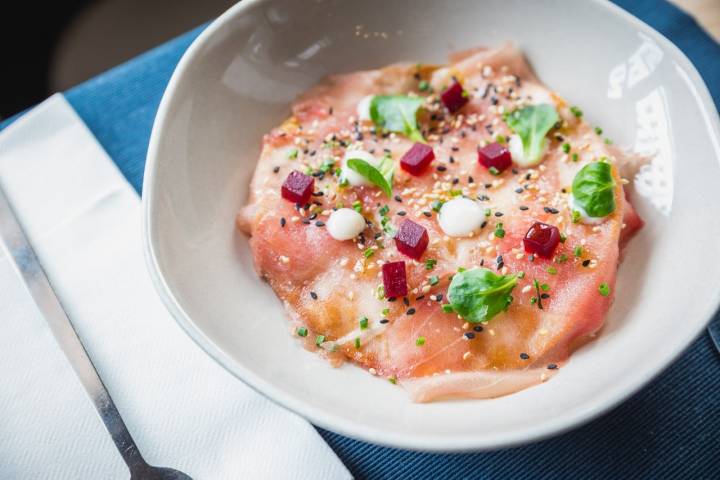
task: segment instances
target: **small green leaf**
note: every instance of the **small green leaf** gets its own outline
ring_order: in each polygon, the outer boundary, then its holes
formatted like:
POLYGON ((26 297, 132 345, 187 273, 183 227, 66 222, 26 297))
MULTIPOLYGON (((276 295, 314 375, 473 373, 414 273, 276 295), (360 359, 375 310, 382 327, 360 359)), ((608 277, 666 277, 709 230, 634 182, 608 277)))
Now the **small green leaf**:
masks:
MULTIPOLYGON (((612 213, 616 209, 615 194, 615 182, 612 173, 612 166, 608 163, 600 161, 587 164, 577 173, 573 181, 572 188, 574 203, 581 208, 591 217, 603 217, 612 213)), ((573 219, 575 222, 575 213, 573 213, 573 219)))
POLYGON ((507 309, 512 301, 511 293, 517 282, 517 277, 513 275, 497 275, 487 268, 474 268, 454 275, 448 291, 448 297, 452 309, 468 321, 473 323, 486 322, 507 309))
POLYGON ((392 183, 394 172, 394 164, 392 160, 385 156, 376 167, 364 160, 360 159, 348 159, 347 166, 364 177, 369 181, 380 188, 388 197, 392 197, 392 183))
POLYGON ((398 133, 402 133, 412 140, 425 143, 425 141, 420 132, 417 121, 417 113, 425 101, 422 98, 399 95, 378 95, 373 97, 370 106, 370 116, 375 125, 385 130, 398 133))
POLYGON ((524 157, 526 161, 524 166, 537 164, 541 159, 543 151, 547 142, 546 135, 555 125, 559 121, 559 117, 554 107, 549 104, 542 104, 540 105, 531 105, 514 111, 505 116, 505 120, 507 124, 520 138, 522 142, 524 157))

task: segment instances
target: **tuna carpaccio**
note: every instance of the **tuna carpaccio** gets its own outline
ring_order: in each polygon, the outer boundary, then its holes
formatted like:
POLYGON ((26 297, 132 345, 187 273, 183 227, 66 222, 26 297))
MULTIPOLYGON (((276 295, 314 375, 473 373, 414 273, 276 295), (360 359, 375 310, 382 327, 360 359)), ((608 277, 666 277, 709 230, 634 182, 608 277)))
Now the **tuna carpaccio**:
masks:
POLYGON ((415 402, 454 398, 490 398, 515 392, 551 378, 567 360, 573 349, 598 332, 611 305, 621 246, 643 225, 623 191, 622 166, 631 161, 593 126, 585 122, 581 111, 541 84, 518 49, 509 44, 493 49, 476 49, 454 54, 446 66, 401 63, 374 70, 330 76, 297 99, 289 119, 264 136, 261 156, 252 180, 249 197, 237 218, 239 228, 249 236, 257 274, 269 283, 283 303, 291 321, 292 331, 309 350, 316 350, 336 366, 349 359, 372 374, 403 386, 415 402), (485 322, 472 323, 448 308, 448 288, 454 274, 470 268, 487 268, 499 275, 515 275, 516 281, 507 309, 485 322), (478 150, 492 143, 509 147, 515 131, 508 125, 507 114, 532 105, 551 105, 559 119, 546 136, 540 159, 532 166, 513 158, 512 166, 502 171, 479 164, 478 150), (400 161, 417 140, 402 132, 386 130, 362 109, 374 95, 398 95, 423 101, 416 118, 419 133, 435 155, 423 173, 412 175, 400 167, 400 161), (598 160, 610 164, 615 210, 596 222, 579 221, 570 201, 573 180, 582 167, 598 160), (394 173, 390 196, 373 183, 349 184, 342 174, 350 151, 392 162, 394 173), (443 205, 454 198, 467 198, 480 205, 485 218, 476 229, 463 236, 449 236, 438 223, 443 205), (558 228, 561 240, 549 259, 527 252, 522 239, 536 221, 558 228), (393 237, 402 222, 408 219, 425 228, 429 242, 417 260, 400 252, 393 237), (329 233, 327 224, 335 209, 352 208, 363 216, 362 231, 350 240, 338 240, 329 233), (382 265, 399 261, 405 262, 407 295, 400 299, 383 296, 382 265), (300 204, 283 198, 282 185, 294 170, 312 179, 312 194, 300 204), (455 84, 461 85, 460 107, 442 96, 455 84))

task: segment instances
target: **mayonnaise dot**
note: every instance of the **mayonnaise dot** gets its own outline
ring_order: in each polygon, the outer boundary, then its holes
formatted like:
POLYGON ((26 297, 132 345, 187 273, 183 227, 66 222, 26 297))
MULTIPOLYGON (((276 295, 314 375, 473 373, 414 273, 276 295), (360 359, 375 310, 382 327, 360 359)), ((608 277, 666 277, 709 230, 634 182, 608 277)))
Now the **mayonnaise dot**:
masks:
POLYGON ((509 137, 508 148, 514 162, 523 167, 528 167, 536 165, 541 162, 548 149, 548 144, 547 140, 543 140, 543 147, 542 151, 537 159, 531 159, 526 157, 521 138, 517 135, 513 135, 509 137))
POLYGON ((365 229, 366 225, 364 217, 355 210, 347 208, 341 208, 332 212, 326 223, 326 227, 329 234, 336 240, 349 240, 355 238, 365 229))
POLYGON ((357 105, 357 113, 360 121, 367 121, 371 120, 370 109, 371 103, 374 95, 367 95, 360 100, 357 105))
POLYGON ((368 152, 363 150, 347 150, 343 158, 342 165, 342 178, 348 181, 349 184, 353 186, 367 186, 372 185, 366 178, 348 167, 347 164, 348 160, 353 159, 360 159, 365 161, 374 166, 378 163, 374 156, 368 152))
POLYGON ((595 217, 589 216, 583 207, 576 203, 572 194, 568 198, 568 204, 572 212, 573 211, 577 211, 580 215, 580 223, 591 225, 595 225, 603 223, 605 217, 595 217))
POLYGON ((484 212, 481 206, 476 202, 467 198, 455 198, 443 204, 439 214, 439 224, 445 234, 455 237, 466 236, 480 227, 484 219, 484 212))

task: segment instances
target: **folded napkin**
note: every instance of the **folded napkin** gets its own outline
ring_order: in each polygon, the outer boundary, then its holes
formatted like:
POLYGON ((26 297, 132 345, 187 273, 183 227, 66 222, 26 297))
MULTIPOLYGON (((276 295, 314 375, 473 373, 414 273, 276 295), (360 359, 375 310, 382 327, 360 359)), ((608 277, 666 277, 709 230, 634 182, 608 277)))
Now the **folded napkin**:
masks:
MULTIPOLYGON (((157 296, 145 268, 141 243, 141 207, 137 196, 62 95, 55 95, 0 133, 0 179, 56 291, 147 462, 180 469, 197 479, 350 479, 348 471, 309 423, 262 397, 214 363, 178 327, 157 296)), ((127 479, 128 471, 40 314, 2 251, 0 265, 0 479, 127 479)))

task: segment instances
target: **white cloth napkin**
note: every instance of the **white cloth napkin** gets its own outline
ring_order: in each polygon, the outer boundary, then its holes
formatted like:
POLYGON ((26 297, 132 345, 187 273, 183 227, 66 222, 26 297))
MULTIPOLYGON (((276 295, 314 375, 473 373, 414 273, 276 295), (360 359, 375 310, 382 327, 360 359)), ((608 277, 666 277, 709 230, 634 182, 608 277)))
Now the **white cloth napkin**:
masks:
MULTIPOLYGON (((0 133, 0 179, 56 291, 147 462, 180 469, 196 479, 350 479, 348 471, 309 423, 265 399, 215 364, 179 328, 159 300, 144 266, 141 244, 141 211, 139 198, 62 95, 55 95, 0 133)), ((0 255, 0 479, 126 479, 130 475, 42 317, 17 277, 4 251, 0 255)))

